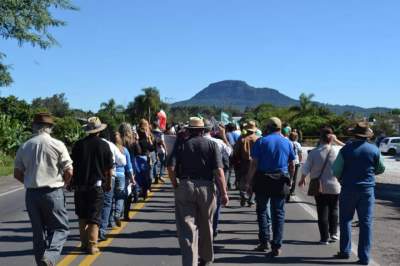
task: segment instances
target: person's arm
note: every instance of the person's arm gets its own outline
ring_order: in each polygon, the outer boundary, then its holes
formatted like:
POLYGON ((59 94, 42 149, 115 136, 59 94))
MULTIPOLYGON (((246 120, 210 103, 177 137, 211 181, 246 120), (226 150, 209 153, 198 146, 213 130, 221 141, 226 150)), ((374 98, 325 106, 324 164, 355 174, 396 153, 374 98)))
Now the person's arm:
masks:
POLYGON ((296 144, 298 145, 298 150, 299 162, 301 163, 303 160, 303 155, 302 148, 300 144, 301 143, 296 144))
POLYGON ((292 159, 290 162, 289 160, 288 167, 290 177, 293 177, 295 172, 295 163, 292 159))
POLYGON ((226 145, 230 145, 229 141, 227 140, 225 128, 223 126, 219 125, 218 127, 220 132, 221 137, 224 142, 226 145))
POLYGON ((25 167, 23 163, 22 156, 21 152, 22 154, 21 148, 19 148, 16 154, 16 157, 14 163, 14 178, 18 180, 19 182, 24 183, 24 175, 25 167))
POLYGON ((127 163, 125 166, 125 171, 130 174, 129 175, 128 177, 131 183, 134 185, 136 184, 135 180, 135 176, 132 163, 131 158, 129 151, 125 148, 124 149, 125 155, 127 163))
POLYGON ((301 169, 302 173, 301 179, 300 180, 298 184, 299 187, 304 187, 306 183, 306 177, 310 174, 312 162, 312 157, 313 156, 309 155, 305 163, 301 169))
POLYGON ((63 179, 65 183, 66 186, 69 186, 72 179, 73 174, 73 170, 72 166, 67 169, 64 169, 63 175, 63 179))
POLYGON ((14 178, 17 179, 20 183, 24 183, 24 174, 20 169, 16 168, 14 168, 14 178))
POLYGON ((176 166, 176 159, 178 146, 178 142, 175 142, 175 144, 170 156, 167 162, 167 165, 168 175, 171 181, 173 188, 177 188, 178 187, 178 183, 177 181, 175 168, 176 166))
POLYGON ((385 169, 385 167, 382 156, 379 153, 378 165, 376 166, 375 173, 377 175, 384 173, 385 169))
POLYGON ((343 146, 341 147, 345 146, 345 143, 344 143, 338 139, 336 135, 332 134, 333 142, 334 143, 339 146, 343 146))
POLYGON ((226 183, 223 169, 222 168, 218 168, 216 171, 216 182, 218 187, 221 194, 220 196, 221 198, 221 203, 223 206, 227 206, 229 202, 229 198, 228 196, 226 183))

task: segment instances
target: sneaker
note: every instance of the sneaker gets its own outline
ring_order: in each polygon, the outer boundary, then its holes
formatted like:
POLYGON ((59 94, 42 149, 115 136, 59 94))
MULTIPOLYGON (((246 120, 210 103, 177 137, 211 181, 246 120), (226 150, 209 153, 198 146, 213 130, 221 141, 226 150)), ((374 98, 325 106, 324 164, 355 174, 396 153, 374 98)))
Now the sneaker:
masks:
POLYGON ((253 201, 248 201, 247 204, 248 202, 248 207, 250 207, 251 208, 254 204, 255 206, 255 202, 253 201))
POLYGON ((324 245, 329 245, 329 243, 330 242, 326 241, 321 240, 320 242, 319 240, 319 244, 324 245))
POLYGON ((330 238, 331 242, 335 242, 339 240, 339 238, 337 234, 333 234, 333 236, 332 234, 330 238))
POLYGON ((360 260, 359 261, 358 259, 357 264, 362 265, 369 265, 369 262, 364 262, 360 260))
POLYGON ((334 257, 337 259, 350 259, 350 254, 345 253, 341 252, 338 252, 334 257))
POLYGON ((115 223, 117 227, 121 227, 122 223, 121 224, 121 219, 119 218, 115 218, 115 223))
POLYGON ((264 252, 268 250, 269 248, 269 247, 268 243, 264 243, 266 244, 260 244, 254 249, 255 251, 264 252))
POLYGON ((273 248, 275 249, 272 249, 271 255, 272 257, 276 257, 280 256, 282 252, 281 253, 281 249, 273 248))
POLYGON ((243 196, 240 201, 240 205, 241 207, 245 207, 246 203, 246 200, 243 196))
POLYGON ((53 266, 53 265, 47 258, 43 257, 40 261, 38 265, 43 266, 53 266))

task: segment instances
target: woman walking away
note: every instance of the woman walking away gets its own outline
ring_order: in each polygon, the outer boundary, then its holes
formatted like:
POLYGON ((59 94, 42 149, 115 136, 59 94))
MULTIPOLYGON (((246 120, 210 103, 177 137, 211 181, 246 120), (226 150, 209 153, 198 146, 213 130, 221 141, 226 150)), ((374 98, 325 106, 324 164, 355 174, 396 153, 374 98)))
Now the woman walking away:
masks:
MULTIPOLYGON (((311 188, 309 191, 309 195, 314 195, 317 207, 318 219, 318 223, 320 234, 320 244, 328 244, 329 241, 334 242, 338 240, 337 232, 338 222, 338 200, 341 187, 337 179, 333 174, 331 169, 339 151, 338 147, 331 144, 334 140, 332 128, 327 127, 321 128, 320 145, 309 153, 307 160, 302 169, 302 176, 299 182, 300 187, 305 186, 306 176, 310 175, 311 183, 316 182, 318 188, 312 193, 311 188)), ((310 187, 314 187, 313 184, 310 184, 310 187)))
POLYGON ((295 196, 295 191, 297 179, 301 165, 302 159, 303 159, 302 152, 302 147, 300 143, 298 141, 298 133, 292 131, 289 135, 289 140, 292 142, 295 155, 295 161, 294 159, 295 165, 295 169, 294 174, 292 178, 292 182, 290 190, 290 194, 287 197, 287 202, 290 202, 290 198, 291 196, 295 196))
POLYGON ((154 137, 151 131, 150 126, 147 120, 141 119, 139 123, 139 128, 138 133, 139 139, 139 143, 141 150, 140 156, 137 161, 141 174, 143 178, 142 187, 142 195, 145 199, 147 197, 147 193, 151 190, 152 177, 152 170, 154 165, 155 159, 155 142, 154 137))
POLYGON ((117 165, 115 175, 116 175, 115 182, 114 190, 115 210, 111 220, 114 220, 116 225, 119 227, 121 226, 121 220, 124 213, 124 208, 127 197, 127 188, 130 183, 135 184, 133 169, 131 161, 130 154, 127 148, 123 146, 123 142, 121 136, 119 132, 114 132, 113 141, 115 144, 126 157, 126 165, 117 165))

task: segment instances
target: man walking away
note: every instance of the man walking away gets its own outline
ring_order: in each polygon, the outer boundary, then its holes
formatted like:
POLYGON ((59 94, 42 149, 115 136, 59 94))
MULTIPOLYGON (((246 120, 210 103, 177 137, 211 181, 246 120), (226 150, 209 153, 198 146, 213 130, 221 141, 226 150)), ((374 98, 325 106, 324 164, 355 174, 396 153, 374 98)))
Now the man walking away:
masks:
POLYGON ((252 158, 250 154, 253 146, 259 138, 256 134, 257 129, 256 125, 254 121, 249 121, 245 128, 246 134, 239 139, 235 145, 234 150, 234 160, 237 164, 239 169, 238 174, 239 172, 238 180, 239 178, 240 198, 240 204, 243 208, 247 202, 249 207, 254 204, 252 199, 252 195, 246 196, 246 176, 250 168, 252 158))
POLYGON ((251 167, 247 176, 247 183, 246 187, 250 193, 255 192, 256 196, 256 204, 257 218, 259 226, 259 239, 260 243, 256 250, 260 251, 264 251, 268 249, 268 242, 270 238, 271 219, 272 225, 273 238, 271 242, 272 251, 270 255, 273 257, 280 255, 281 251, 285 218, 285 199, 289 192, 290 186, 290 177, 294 172, 294 161, 295 157, 292 145, 289 140, 281 135, 281 119, 273 117, 268 120, 267 127, 268 135, 257 140, 252 149, 251 155, 252 159, 251 167))
POLYGON ((55 139, 50 136, 52 128, 54 124, 53 117, 48 113, 40 113, 35 115, 32 127, 33 129, 33 136, 18 149, 15 161, 14 177, 26 186, 26 206, 32 226, 33 236, 33 245, 35 258, 37 265, 56 265, 69 232, 68 219, 63 188, 64 186, 69 184, 73 173, 72 162, 65 145, 60 141, 55 139))
POLYGON ((359 235, 358 252, 359 264, 364 265, 368 265, 370 260, 370 253, 372 242, 372 229, 373 211, 375 199, 374 186, 375 188, 375 175, 382 174, 385 169, 379 149, 374 145, 367 141, 373 137, 373 132, 366 122, 360 122, 349 132, 356 138, 344 146, 341 150, 333 166, 334 175, 340 178, 342 187, 341 193, 339 199, 340 242, 340 251, 337 255, 338 258, 346 259, 350 258, 351 246, 351 224, 355 211, 357 211, 360 229, 359 235))
POLYGON ((222 161, 221 157, 221 153, 216 143, 203 137, 204 129, 204 123, 202 119, 195 117, 190 119, 188 130, 190 135, 189 139, 185 140, 181 143, 178 142, 168 163, 168 170, 175 192, 175 200, 177 231, 182 254, 182 266, 210 265, 214 258, 213 249, 213 217, 216 207, 216 193, 215 180, 221 193, 221 205, 227 205, 229 200, 227 193, 222 161), (180 179, 178 183, 176 178, 180 179))
POLYGON ((74 163, 75 172, 73 178, 73 182, 75 189, 75 211, 79 219, 79 224, 81 245, 81 249, 88 252, 90 254, 94 254, 99 252, 97 245, 101 212, 104 204, 104 191, 111 191, 111 181, 113 165, 113 157, 109 145, 99 137, 100 132, 106 128, 107 124, 102 124, 99 118, 95 117, 88 118, 88 123, 85 127, 85 131, 90 135, 78 141, 73 148, 72 152, 72 156, 74 163))

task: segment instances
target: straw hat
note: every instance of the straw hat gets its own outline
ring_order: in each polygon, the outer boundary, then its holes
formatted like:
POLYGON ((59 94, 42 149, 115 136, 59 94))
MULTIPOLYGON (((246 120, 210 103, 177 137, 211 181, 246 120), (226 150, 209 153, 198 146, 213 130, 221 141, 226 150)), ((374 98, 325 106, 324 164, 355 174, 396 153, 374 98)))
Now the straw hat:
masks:
POLYGON ((250 122, 246 123, 245 129, 247 132, 251 132, 253 133, 257 131, 257 129, 255 121, 248 121, 250 122))
POLYGON ((88 117, 88 122, 85 126, 84 124, 84 130, 87 132, 85 133, 92 134, 97 133, 103 131, 106 127, 107 129, 107 124, 103 124, 98 117, 90 117, 89 119, 88 117))
POLYGON ((198 117, 191 117, 189 121, 189 124, 187 128, 190 129, 201 129, 205 128, 204 122, 203 119, 202 119, 198 117))

